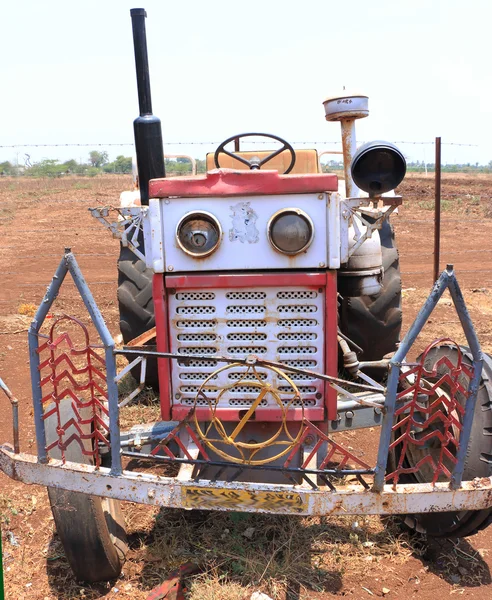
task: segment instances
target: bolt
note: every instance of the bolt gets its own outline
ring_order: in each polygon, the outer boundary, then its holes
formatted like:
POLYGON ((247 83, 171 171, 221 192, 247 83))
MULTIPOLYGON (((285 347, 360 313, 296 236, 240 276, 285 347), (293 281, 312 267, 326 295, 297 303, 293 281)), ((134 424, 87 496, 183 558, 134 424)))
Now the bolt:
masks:
POLYGON ((318 197, 319 200, 323 200, 324 196, 324 194, 319 194, 318 197))
POLYGON ((154 499, 155 497, 155 489, 149 489, 147 493, 149 499, 154 499))
POLYGON ((173 271, 174 269, 173 265, 169 265, 168 267, 168 271, 173 271))
POLYGON ((316 392, 315 398, 319 400, 320 399, 322 398, 322 394, 318 392, 317 394, 316 392))
POLYGON ((311 435, 306 436, 306 437, 304 442, 306 446, 309 446, 313 445, 314 441, 314 437, 311 435))
POLYGON ((181 394, 180 393, 176 393, 175 395, 175 399, 178 400, 181 398, 181 394))
POLYGON ((170 204, 170 200, 169 199, 165 199, 164 203, 167 205, 170 204))
POLYGON ((348 420, 352 420, 354 417, 354 412, 349 410, 345 412, 345 418, 348 420))
POLYGON ((375 407, 374 409, 374 413, 377 415, 381 415, 382 413, 382 409, 379 407, 375 407))
POLYGON ((320 268, 324 268, 326 266, 324 262, 320 262, 319 265, 320 268))

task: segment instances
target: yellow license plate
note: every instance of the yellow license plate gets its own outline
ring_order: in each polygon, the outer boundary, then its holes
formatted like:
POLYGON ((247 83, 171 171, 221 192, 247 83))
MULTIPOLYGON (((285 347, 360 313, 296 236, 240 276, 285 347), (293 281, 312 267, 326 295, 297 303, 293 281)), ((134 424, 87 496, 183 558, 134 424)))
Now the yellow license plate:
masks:
POLYGON ((271 492, 260 490, 232 490, 191 486, 183 488, 182 493, 183 506, 187 508, 205 509, 224 508, 232 510, 259 510, 279 512, 287 512, 301 513, 307 510, 307 498, 303 494, 296 492, 271 492))

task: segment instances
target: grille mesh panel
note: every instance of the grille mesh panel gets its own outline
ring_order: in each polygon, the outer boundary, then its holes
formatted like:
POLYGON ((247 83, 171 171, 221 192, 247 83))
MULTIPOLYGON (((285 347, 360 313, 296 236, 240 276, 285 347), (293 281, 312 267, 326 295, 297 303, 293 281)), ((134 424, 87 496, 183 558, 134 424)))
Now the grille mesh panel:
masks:
MULTIPOLYGON (((182 380, 186 380, 203 381, 208 377, 207 373, 195 372, 184 372, 179 374, 179 378, 182 380)), ((216 380, 218 376, 216 375, 215 375, 211 377, 211 380, 216 380)))
MULTIPOLYGON (((249 406, 253 403, 254 399, 235 398, 231 398, 230 400, 229 398, 228 404, 232 406, 249 406)), ((269 403, 264 399, 260 401, 259 405, 261 406, 265 406, 269 403)))
MULTIPOLYGON (((266 288, 256 290, 234 289, 206 289, 176 290, 175 294, 169 296, 169 310, 171 351, 184 357, 180 360, 171 362, 174 405, 192 406, 201 383, 219 367, 225 365, 205 356, 218 355, 244 357, 252 354, 293 367, 323 370, 324 360, 324 291, 307 288, 266 288), (179 391, 180 398, 174 398, 179 391)), ((257 396, 259 388, 252 383, 258 380, 245 366, 220 372, 210 384, 210 388, 228 387, 220 397, 216 389, 204 391, 212 403, 219 401, 218 408, 249 407, 257 396), (237 381, 236 387, 229 387, 237 381)), ((305 406, 322 406, 324 401, 324 382, 307 375, 286 372, 290 378, 297 383, 305 406)), ((298 407, 302 402, 292 400, 292 388, 285 379, 270 371, 262 371, 260 366, 257 370, 260 379, 279 389, 283 403, 298 407)), ((261 402, 261 406, 278 407, 272 394, 267 394, 261 402)), ((207 406, 207 400, 199 397, 197 406, 207 406)))
POLYGON ((292 333, 281 333, 277 336, 280 341, 287 341, 308 340, 314 340, 317 338, 317 334, 312 332, 296 332, 292 333))
POLYGON ((177 313, 186 315, 203 314, 211 314, 215 313, 215 307, 211 306, 182 306, 177 308, 177 313))
POLYGON ((218 338, 216 334, 209 334, 194 333, 190 334, 178 334, 178 341, 214 341, 218 338))
POLYGON ((188 328, 186 329, 204 328, 209 329, 217 327, 217 321, 213 320, 181 320, 177 322, 177 328, 188 328))
POLYGON ((310 327, 316 327, 318 324, 315 319, 280 319, 278 322, 278 326, 281 328, 301 327, 305 328, 310 327))
POLYGON ((245 320, 227 320, 226 326, 232 328, 248 328, 253 327, 258 328, 256 327, 262 328, 267 326, 267 321, 262 320, 243 319, 245 320))
POLYGON ((280 291, 276 294, 278 299, 305 299, 316 298, 318 294, 316 291, 308 290, 291 290, 289 291, 280 291))
POLYGON ((227 339, 233 341, 262 341, 268 338, 266 333, 227 333, 227 339))
POLYGON ((316 379, 311 377, 310 375, 302 373, 289 373, 289 377, 295 382, 300 381, 311 381, 316 382, 317 380, 316 379))
MULTIPOLYGON (((183 385, 179 387, 179 392, 183 394, 192 394, 194 398, 200 389, 200 385, 191 386, 193 385, 183 385)), ((216 389, 213 389, 208 386, 203 386, 202 390, 205 395, 210 396, 216 395, 218 393, 216 389)))
POLYGON ((284 360, 283 362, 284 364, 292 367, 297 368, 315 369, 317 366, 317 361, 313 360, 284 360))
POLYGON ((178 300, 183 300, 187 301, 194 300, 211 300, 215 299, 215 293, 211 292, 180 292, 175 295, 178 300))
MULTIPOLYGON (((252 380, 256 379, 255 375, 251 373, 246 374, 245 372, 228 372, 228 379, 234 381, 242 379, 247 380, 247 379, 252 380)), ((259 372, 257 370, 256 374, 260 380, 264 381, 267 377, 267 373, 259 372)))
POLYGON ((198 347, 182 347, 178 348, 178 353, 185 355, 210 355, 217 354, 217 348, 204 346, 198 347))
MULTIPOLYGON (((316 393, 317 389, 315 386, 304 386, 300 385, 299 384, 298 389, 301 394, 309 394, 316 393)), ((279 391, 283 393, 288 393, 290 394, 294 393, 293 387, 289 386, 279 386, 279 391)))
POLYGON ((302 346, 286 346, 280 347, 278 349, 279 354, 315 354, 318 348, 309 346, 310 347, 302 346))
POLYGON ((217 367, 217 361, 210 359, 203 359, 199 358, 201 359, 178 360, 178 366, 182 367, 186 367, 197 368, 206 367, 211 368, 211 371, 217 367))
POLYGON ((294 305, 280 305, 278 308, 278 312, 282 314, 289 313, 312 313, 317 312, 318 308, 314 305, 304 305, 296 304, 294 305))
POLYGON ((237 299, 241 300, 260 299, 266 299, 266 292, 260 291, 232 291, 225 294, 226 299, 233 299, 233 300, 237 299))
POLYGON ((229 346, 227 349, 230 354, 266 354, 268 348, 261 346, 229 346))
POLYGON ((231 305, 226 307, 227 313, 234 314, 249 314, 253 313, 262 314, 266 312, 266 307, 261 305, 231 305))

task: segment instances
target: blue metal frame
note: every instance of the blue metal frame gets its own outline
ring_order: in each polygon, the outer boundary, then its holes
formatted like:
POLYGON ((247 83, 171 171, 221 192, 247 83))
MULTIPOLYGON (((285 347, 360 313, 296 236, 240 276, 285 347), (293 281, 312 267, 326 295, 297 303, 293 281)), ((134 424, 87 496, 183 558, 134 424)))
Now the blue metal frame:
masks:
POLYGON ((445 290, 449 289, 453 302, 465 334, 473 359, 474 374, 469 384, 468 390, 469 396, 466 403, 465 412, 457 456, 457 462, 453 471, 450 485, 451 489, 458 489, 462 481, 465 460, 471 432, 478 390, 482 373, 483 359, 481 348, 456 277, 452 265, 448 265, 434 285, 430 294, 391 361, 385 403, 385 412, 382 425, 373 487, 374 491, 382 491, 384 485, 388 455, 394 421, 397 392, 402 363, 414 342, 421 331, 445 290))
MULTIPOLYGON (((452 266, 448 266, 434 286, 428 298, 389 364, 389 375, 385 399, 376 467, 372 471, 374 475, 373 491, 381 492, 384 487, 388 456, 395 416, 397 394, 402 364, 407 354, 445 290, 449 290, 468 342, 473 361, 473 377, 469 383, 468 392, 457 457, 457 462, 453 470, 450 485, 450 489, 458 489, 462 482, 465 460, 470 437, 484 358, 452 266)), ((111 474, 117 476, 122 474, 121 453, 121 436, 119 426, 119 416, 115 344, 75 259, 69 248, 65 253, 42 302, 29 329, 29 344, 34 411, 39 462, 44 463, 48 462, 43 415, 38 336, 41 327, 54 301, 67 274, 70 273, 100 337, 105 349, 111 455, 111 474)))
POLYGON ((40 364, 38 334, 67 274, 70 273, 103 344, 105 351, 109 420, 109 427, 111 450, 111 474, 119 476, 122 472, 118 398, 117 385, 115 381, 116 373, 116 359, 114 353, 115 343, 109 331, 71 250, 67 247, 62 259, 31 324, 28 333, 31 377, 38 456, 38 461, 45 464, 48 460, 46 449, 46 439, 43 416, 40 364))

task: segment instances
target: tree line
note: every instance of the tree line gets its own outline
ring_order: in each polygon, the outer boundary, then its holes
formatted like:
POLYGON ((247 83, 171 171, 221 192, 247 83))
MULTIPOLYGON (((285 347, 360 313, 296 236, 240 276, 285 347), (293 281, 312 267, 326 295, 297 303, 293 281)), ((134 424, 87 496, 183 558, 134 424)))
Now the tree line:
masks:
MULTIPOLYGON (((24 166, 13 164, 9 161, 0 162, 0 176, 60 177, 67 175, 79 175, 92 177, 102 174, 110 173, 117 174, 132 174, 132 157, 127 157, 120 155, 113 161, 109 161, 108 152, 90 151, 87 162, 77 162, 74 158, 63 162, 55 159, 46 159, 30 164, 29 160, 24 166)), ((188 174, 192 172, 191 162, 183 158, 165 160, 166 171, 173 175, 188 174)), ((196 159, 197 172, 204 173, 206 169, 204 160, 196 159)))

